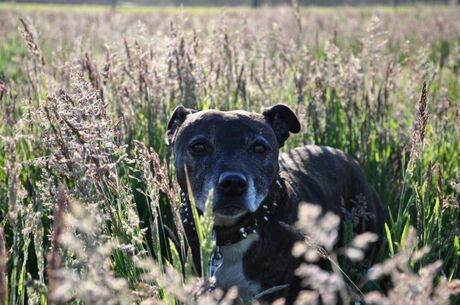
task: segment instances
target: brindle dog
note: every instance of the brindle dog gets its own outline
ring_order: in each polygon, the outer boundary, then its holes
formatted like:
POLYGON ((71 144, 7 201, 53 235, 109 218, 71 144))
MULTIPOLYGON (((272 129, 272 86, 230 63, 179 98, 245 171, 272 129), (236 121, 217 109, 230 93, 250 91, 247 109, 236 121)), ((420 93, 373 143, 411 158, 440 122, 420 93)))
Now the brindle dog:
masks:
MULTIPOLYGON (((185 193, 184 200, 189 203, 186 193, 192 193, 198 209, 204 211, 208 196, 212 192, 212 205, 217 242, 223 255, 223 264, 216 273, 216 286, 225 290, 236 285, 240 296, 246 301, 262 291, 275 286, 290 284, 284 291, 266 298, 285 296, 289 304, 300 290, 300 283, 293 273, 300 262, 290 254, 294 243, 304 238, 295 227, 299 203, 304 202, 320 205, 324 211, 331 211, 342 217, 356 207, 358 198, 364 199, 367 217, 362 217, 359 229, 374 232, 381 236, 383 225, 383 212, 379 197, 366 180, 357 162, 341 151, 330 147, 310 145, 298 148, 279 155, 279 151, 291 133, 299 133, 300 123, 291 109, 284 105, 279 104, 265 110, 262 114, 240 111, 221 112, 216 110, 198 111, 179 106, 175 109, 168 125, 168 141, 173 146, 177 179, 180 186, 185 193), (187 175, 192 189, 187 192, 187 175)), ((189 207, 185 206, 182 215, 195 263, 199 264, 198 245, 188 213, 189 207)))

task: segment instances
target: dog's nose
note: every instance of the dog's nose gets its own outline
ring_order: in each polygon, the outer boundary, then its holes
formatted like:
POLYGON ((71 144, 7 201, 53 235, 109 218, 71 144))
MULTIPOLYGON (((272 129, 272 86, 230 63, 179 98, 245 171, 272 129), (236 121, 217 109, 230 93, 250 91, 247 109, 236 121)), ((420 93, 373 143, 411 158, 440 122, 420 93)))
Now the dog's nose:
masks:
POLYGON ((221 192, 222 191, 224 195, 232 196, 236 196, 241 195, 247 190, 248 186, 247 180, 242 174, 234 172, 225 172, 220 175, 218 183, 218 186, 221 192))

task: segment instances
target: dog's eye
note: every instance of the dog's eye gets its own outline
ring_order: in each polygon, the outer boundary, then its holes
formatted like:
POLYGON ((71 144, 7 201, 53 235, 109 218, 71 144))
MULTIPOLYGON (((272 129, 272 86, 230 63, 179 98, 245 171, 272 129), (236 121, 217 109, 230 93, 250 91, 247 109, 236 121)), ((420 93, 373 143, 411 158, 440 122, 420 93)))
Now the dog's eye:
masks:
POLYGON ((263 144, 258 143, 253 146, 253 151, 256 153, 264 153, 267 149, 265 145, 263 144))
POLYGON ((193 153, 197 153, 198 154, 206 152, 206 147, 204 143, 198 142, 199 143, 194 143, 190 145, 190 149, 193 153))

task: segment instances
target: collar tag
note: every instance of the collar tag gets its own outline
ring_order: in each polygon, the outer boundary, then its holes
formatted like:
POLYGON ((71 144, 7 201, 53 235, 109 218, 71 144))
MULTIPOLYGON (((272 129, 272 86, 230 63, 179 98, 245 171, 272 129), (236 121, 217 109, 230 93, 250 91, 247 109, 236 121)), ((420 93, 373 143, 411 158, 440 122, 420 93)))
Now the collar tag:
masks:
POLYGON ((213 230, 213 241, 214 249, 211 255, 210 259, 208 277, 209 275, 209 285, 208 292, 213 291, 216 287, 216 277, 215 275, 219 268, 222 266, 223 262, 223 255, 220 250, 220 246, 216 245, 217 238, 217 234, 216 230, 213 230))

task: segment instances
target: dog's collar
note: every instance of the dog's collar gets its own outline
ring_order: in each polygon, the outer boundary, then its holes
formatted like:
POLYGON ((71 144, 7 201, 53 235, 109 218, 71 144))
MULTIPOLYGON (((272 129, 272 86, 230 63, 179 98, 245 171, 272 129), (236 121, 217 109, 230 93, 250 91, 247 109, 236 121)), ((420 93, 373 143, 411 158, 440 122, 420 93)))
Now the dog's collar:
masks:
POLYGON ((258 216, 254 213, 250 213, 252 214, 247 215, 243 220, 232 226, 228 227, 214 226, 214 229, 216 233, 216 246, 224 246, 234 244, 242 240, 247 238, 249 234, 257 233, 260 228, 260 222, 256 216, 258 216))
MULTIPOLYGON (((278 177, 270 188, 269 193, 256 212, 250 214, 240 222, 230 227, 223 227, 215 226, 214 229, 216 233, 216 242, 217 246, 224 246, 234 244, 247 238, 250 234, 259 232, 264 224, 270 222, 278 207, 278 195, 283 193, 283 185, 281 181, 282 177, 278 177)), ((191 203, 186 193, 182 190, 181 195, 182 202, 180 206, 180 212, 185 232, 196 231, 195 225, 193 217, 191 203)), ((203 213, 198 210, 201 215, 203 213)))

